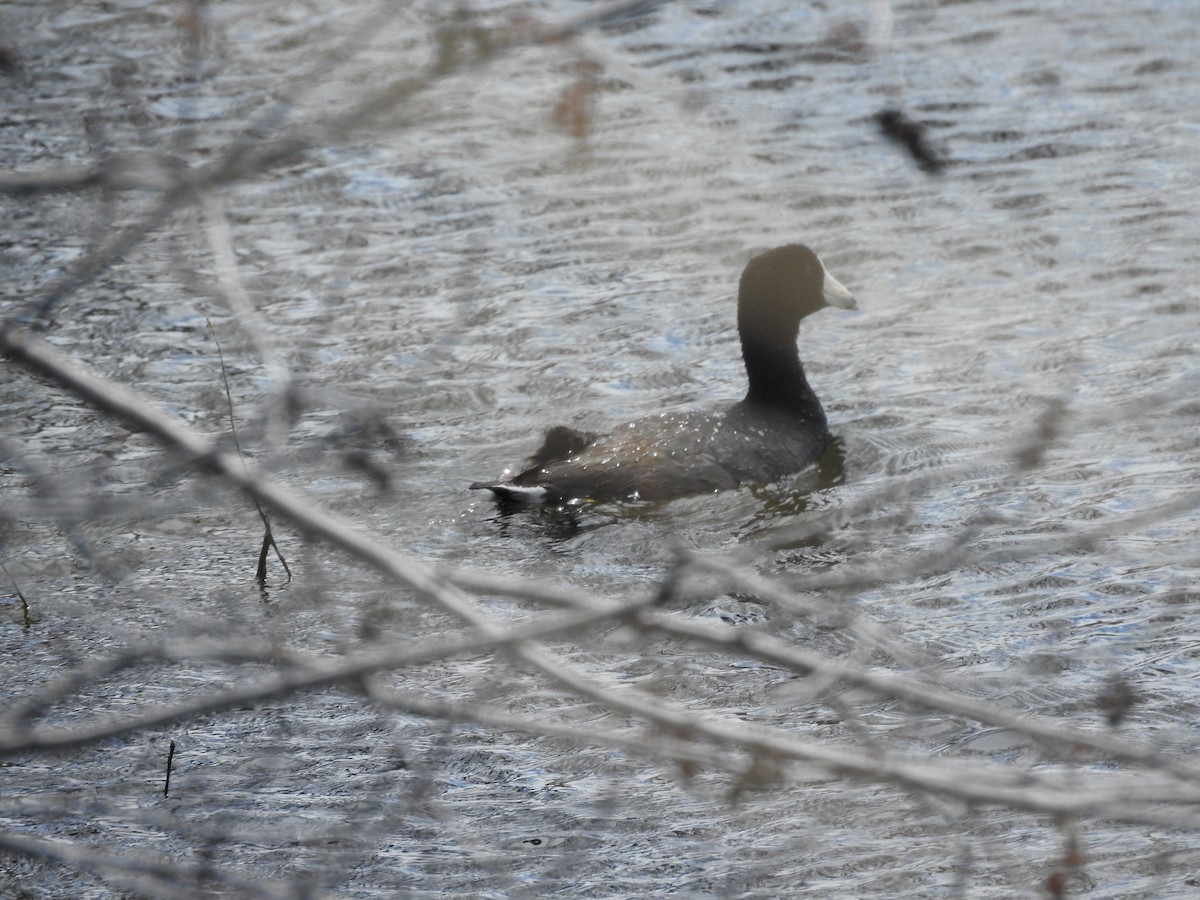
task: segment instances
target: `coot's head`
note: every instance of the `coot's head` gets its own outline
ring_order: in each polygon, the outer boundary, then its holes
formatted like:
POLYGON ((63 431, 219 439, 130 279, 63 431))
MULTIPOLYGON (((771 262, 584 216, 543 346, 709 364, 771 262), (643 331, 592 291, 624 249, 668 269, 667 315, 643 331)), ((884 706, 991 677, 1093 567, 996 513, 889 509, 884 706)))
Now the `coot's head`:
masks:
POLYGON ((825 418, 818 399, 806 380, 796 345, 800 320, 829 305, 854 310, 857 304, 849 291, 826 271, 819 257, 806 246, 794 244, 776 248, 754 258, 747 264, 740 280, 738 304, 738 327, 749 384, 746 402, 752 405, 787 410, 796 417, 815 423, 824 431, 825 418))
POLYGON ((800 321, 806 316, 828 306, 849 309, 857 309, 853 295, 827 271, 816 253, 804 245, 792 244, 772 249, 752 259, 745 267, 739 284, 738 328, 743 338, 794 341, 800 321))

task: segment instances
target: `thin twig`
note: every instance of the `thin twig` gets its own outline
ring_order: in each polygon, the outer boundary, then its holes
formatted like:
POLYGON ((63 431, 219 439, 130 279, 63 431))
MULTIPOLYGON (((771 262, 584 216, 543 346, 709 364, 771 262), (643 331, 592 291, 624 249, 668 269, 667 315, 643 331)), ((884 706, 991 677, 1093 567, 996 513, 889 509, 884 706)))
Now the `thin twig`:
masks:
MULTIPOLYGON (((258 500, 252 497, 251 499, 264 525, 264 533, 259 555, 255 578, 258 584, 263 585, 266 581, 266 561, 269 548, 274 548, 277 557, 283 566, 289 583, 293 579, 290 567, 274 539, 269 515, 265 512, 258 500)), ((233 400, 222 349, 211 320, 206 319, 212 338, 217 349, 222 379, 225 391, 231 434, 236 450, 244 465, 245 461, 237 430, 233 400)))
POLYGON ((27 600, 15 579, 4 564, 0 561, 0 568, 9 579, 20 601, 22 610, 22 629, 27 632, 31 629, 31 619, 29 605, 27 600))

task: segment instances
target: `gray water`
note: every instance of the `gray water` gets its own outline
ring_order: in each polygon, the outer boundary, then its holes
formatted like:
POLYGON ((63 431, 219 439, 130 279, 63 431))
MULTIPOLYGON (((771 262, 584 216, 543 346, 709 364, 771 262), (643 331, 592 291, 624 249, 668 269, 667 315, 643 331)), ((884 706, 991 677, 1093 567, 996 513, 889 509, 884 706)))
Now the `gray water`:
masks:
MULTIPOLYGON (((977 697, 1086 727, 1104 721, 1098 698, 1118 675, 1137 697, 1119 731, 1178 755, 1195 754, 1200 646, 1196 506, 1154 513, 1200 484, 1197 262, 1200 17, 1188 2, 798 4, 792 2, 668 4, 645 18, 553 46, 531 46, 436 80, 407 101, 314 141, 314 149, 222 192, 241 271, 268 343, 299 383, 301 409, 280 445, 263 432, 278 374, 207 287, 215 271, 198 216, 190 206, 57 311, 49 339, 213 435, 228 430, 218 337, 247 456, 414 558, 501 576, 531 576, 619 600, 662 580, 678 547, 738 555, 763 575, 895 571, 843 601, 918 652, 922 667, 977 697), (859 297, 859 312, 824 311, 803 324, 800 352, 845 453, 842 473, 649 507, 596 509, 571 520, 501 513, 466 485, 519 464, 553 423, 598 430, 648 413, 729 403, 744 389, 732 307, 738 271, 753 252, 801 240, 859 297), (873 115, 889 105, 922 122, 945 170, 932 176, 880 133, 873 115), (583 61, 601 68, 584 137, 554 121, 583 61), (968 530, 970 554, 912 573, 912 563, 968 530), (1012 465, 1042 422, 1053 431, 1036 466, 1012 465), (1082 550, 1055 541, 1085 528, 1107 528, 1109 539, 1082 550), (793 531, 819 519, 831 527, 801 539, 793 531), (357 464, 388 475, 386 491, 357 464)), ((87 843, 107 852, 212 862, 249 879, 303 879, 338 896, 923 895, 1032 896, 1064 855, 1064 833, 1045 816, 961 807, 803 769, 731 800, 732 780, 608 750, 601 736, 627 722, 503 659, 481 656, 396 674, 401 690, 594 729, 591 746, 380 711, 342 690, 300 695, 56 755, 13 759, 0 773, 0 828, 87 843), (180 748, 170 800, 159 796, 166 742, 180 748)), ((140 641, 194 635, 260 635, 302 649, 345 654, 372 634, 417 640, 456 631, 458 623, 277 523, 294 580, 274 568, 264 592, 251 581, 261 526, 243 499, 175 469, 154 444, 5 361, 0 551, 31 607, 28 628, 15 594, 4 594, 0 683, 6 705, 83 661, 140 641)), ((449 14, 430 3, 380 17, 369 3, 215 4, 211 33, 193 57, 180 8, 162 4, 11 3, 0 12, 5 44, 20 63, 4 79, 0 143, 6 167, 30 171, 118 155, 174 154, 199 167, 247 132, 328 120, 391 80, 428 72, 449 14)), ((1039 753, 1007 732, 856 693, 813 697, 802 678, 749 659, 619 630, 555 645, 580 668, 678 703, 782 730, 926 755, 1038 764, 1039 753)), ((5 315, 45 289, 114 229, 148 214, 154 195, 88 192, 0 199, 5 315)), ((1082 823, 1083 865, 1071 889, 1088 897, 1189 896, 1200 855, 1197 837, 1150 826, 1082 823)), ((113 675, 52 715, 67 721, 201 695, 259 671, 196 662, 113 675)), ((796 620, 749 595, 713 590, 678 601, 680 615, 762 629, 840 655, 864 652, 840 629, 796 620)), ((119 883, 10 856, 0 866, 0 895, 120 897, 119 883)), ((477 5, 482 27, 509 27, 518 13, 559 23, 594 4, 477 5)), ((488 609, 516 621, 533 607, 495 597, 488 609)))

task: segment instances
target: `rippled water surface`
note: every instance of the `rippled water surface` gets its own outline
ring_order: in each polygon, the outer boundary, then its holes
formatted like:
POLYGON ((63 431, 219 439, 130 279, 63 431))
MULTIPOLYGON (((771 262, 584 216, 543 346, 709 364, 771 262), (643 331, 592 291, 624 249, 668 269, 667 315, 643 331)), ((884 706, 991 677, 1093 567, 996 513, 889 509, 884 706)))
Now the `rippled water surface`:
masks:
MULTIPOLYGON (((435 3, 386 14, 363 2, 211 5, 206 39, 189 51, 189 15, 169 4, 12 3, 0 11, 8 54, 0 142, 7 168, 32 172, 125 155, 143 177, 169 155, 199 169, 237 140, 299 129, 311 149, 221 192, 240 273, 259 320, 256 344, 210 288, 216 270, 201 215, 189 204, 57 312, 48 339, 212 434, 228 428, 219 338, 246 454, 412 557, 496 576, 534 576, 618 600, 661 582, 680 548, 734 553, 763 575, 895 571, 844 601, 970 695, 1091 728, 1104 720, 1097 698, 1119 676, 1137 697, 1121 731, 1178 755, 1195 754, 1200 647, 1196 491, 1200 481, 1197 260, 1200 20, 1188 2, 801 4, 768 0, 665 4, 648 15, 553 45, 534 45, 445 74, 357 119, 320 128, 383 85, 429 74, 439 54, 468 53, 483 33, 566 19, 599 8, 589 3, 479 4, 464 25, 435 3), (737 274, 752 253, 792 240, 810 243, 859 300, 859 312, 824 311, 803 323, 800 351, 844 453, 843 471, 658 506, 595 509, 575 518, 503 514, 466 485, 521 463, 553 423, 595 430, 650 413, 732 402, 745 388, 733 320, 737 274), (929 175, 874 120, 887 107, 919 122, 943 169, 929 175), (284 440, 266 427, 283 366, 300 388, 284 440)), ((251 880, 303 875, 337 896, 536 895, 1034 895, 1063 854, 1064 832, 1034 813, 981 811, 798 767, 778 783, 735 790, 730 778, 615 752, 474 725, 376 712, 354 695, 332 690, 282 699, 47 758, 20 758, 0 774, 3 826, 140 853, 213 858, 251 880), (169 739, 180 758, 172 800, 154 797, 169 739)), ((455 629, 452 619, 279 526, 296 578, 254 587, 258 518, 241 498, 174 470, 153 444, 5 361, 0 551, 31 606, 28 629, 15 594, 3 602, 1 689, 8 700, 126 642, 193 635, 260 634, 300 648, 348 654, 365 634, 429 639, 455 629), (65 525, 53 503, 99 497, 85 524, 65 525)), ((1025 740, 977 723, 848 692, 833 702, 792 674, 748 658, 616 630, 554 645, 583 671, 740 721, 935 757, 1040 760, 1025 740)), ((51 285, 117 228, 151 214, 154 192, 6 195, 0 202, 6 316, 51 285)), ((624 722, 517 664, 489 655, 396 674, 395 688, 606 731, 624 722)), ((1200 841, 1159 827, 1087 823, 1078 893, 1096 897, 1189 895, 1200 841)), ((797 619, 748 594, 699 587, 676 608, 700 621, 745 624, 864 663, 871 656, 837 628, 797 619)), ((56 715, 128 710, 237 683, 240 670, 194 663, 145 679, 114 676, 56 715)), ((0 866, 0 894, 108 897, 112 882, 18 859, 0 866)), ((488 609, 518 621, 531 607, 496 596, 488 609)))

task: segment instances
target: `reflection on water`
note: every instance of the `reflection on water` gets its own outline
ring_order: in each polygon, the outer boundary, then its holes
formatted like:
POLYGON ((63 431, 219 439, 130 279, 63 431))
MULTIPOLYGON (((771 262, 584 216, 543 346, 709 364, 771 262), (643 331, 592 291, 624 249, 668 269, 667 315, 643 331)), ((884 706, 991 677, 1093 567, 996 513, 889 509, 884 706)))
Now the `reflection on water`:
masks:
POLYGON ((749 489, 749 493, 757 502, 758 508, 753 517, 741 525, 740 533, 745 536, 752 535, 765 525, 775 521, 797 521, 809 508, 817 496, 845 483, 846 474, 845 441, 835 435, 813 467, 795 479, 785 479, 782 483, 756 486, 749 489))
MULTIPOLYGON (((739 555, 765 573, 890 572, 845 599, 856 615, 882 624, 980 695, 1099 729, 1115 672, 1138 698, 1120 727, 1176 753, 1195 752, 1196 513, 1139 518, 1196 488, 1200 422, 1196 369, 1194 94, 1198 24, 1187 4, 1097 3, 1087 8, 955 3, 840 9, 758 0, 740 4, 672 4, 616 29, 505 55, 435 84, 262 177, 224 192, 239 267, 269 340, 299 384, 282 447, 262 428, 272 373, 210 288, 213 259, 203 228, 183 213, 60 310, 50 337, 214 434, 226 431, 228 411, 208 319, 221 337, 242 441, 250 456, 415 556, 500 576, 535 576, 619 600, 658 584, 682 550, 739 555), (526 453, 549 420, 581 429, 740 398, 745 381, 733 323, 737 272, 753 252, 801 239, 860 297, 861 313, 804 323, 801 356, 838 439, 816 469, 783 483, 653 506, 510 515, 466 488, 474 476, 526 453), (1053 402, 1062 405, 1039 466, 1023 469, 1014 456, 1053 402), (907 122, 946 166, 936 179, 918 170, 907 122), (573 103, 583 61, 601 67, 581 106, 573 103), (901 110, 900 145, 879 133, 882 110, 901 110), (1065 539, 1080 527, 1105 535, 1090 546, 1065 539), (565 108, 574 136, 553 125, 565 108)), ((1018 813, 936 814, 897 791, 801 772, 730 802, 730 783, 707 771, 685 780, 645 760, 472 726, 380 714, 333 691, 180 726, 176 801, 161 829, 127 812, 145 801, 127 785, 157 773, 158 747, 127 743, 6 771, 5 792, 59 803, 42 832, 72 836, 100 821, 107 833, 192 855, 204 835, 228 835, 220 862, 254 879, 312 868, 347 895, 556 892, 634 896, 657 892, 760 896, 824 889, 834 895, 950 892, 962 860, 978 893, 1029 894, 1061 852, 1061 837, 1018 813)), ((263 607, 249 580, 258 544, 254 514, 186 477, 145 442, 12 368, 0 388, 7 433, 52 467, 52 478, 8 462, 6 561, 32 601, 29 633, 9 616, 0 670, 6 698, 130 641, 189 634, 263 633, 286 645, 350 654, 365 634, 419 641, 452 628, 444 616, 292 537, 301 575, 263 607), (39 513, 119 492, 145 500, 77 525, 39 513)), ((440 12, 316 2, 286 9, 222 3, 200 59, 156 6, 13 4, 4 12, 21 76, 8 75, 0 145, 14 169, 86 164, 106 154, 183 147, 195 169, 235 137, 337 114, 378 86, 431 64, 440 12)), ((619 630, 562 644, 570 660, 612 682, 644 687, 691 708, 793 732, 1007 761, 1027 751, 999 732, 861 696, 829 695, 772 666, 619 630)), ((147 215, 153 196, 101 191, 4 198, 5 311, 37 294, 116 226, 147 215)), ((610 716, 505 659, 454 660, 394 676, 398 691, 483 702, 604 732, 610 716)), ((1087 871, 1100 895, 1169 893, 1182 866, 1152 864, 1162 835, 1124 826, 1090 826, 1087 871)), ((864 650, 838 629, 812 627, 715 579, 678 605, 696 619, 744 623, 842 655, 864 650)), ((191 696, 218 676, 200 666, 91 698, 99 708, 191 696)), ((93 891, 76 876, 45 875, 45 896, 93 891)), ((489 28, 529 13, 492 4, 472 21, 489 28)), ((579 10, 554 2, 535 12, 555 21, 579 10)), ((496 615, 523 616, 520 602, 494 598, 496 615)), ((1195 841, 1181 837, 1165 851, 1194 857, 1195 841)))

